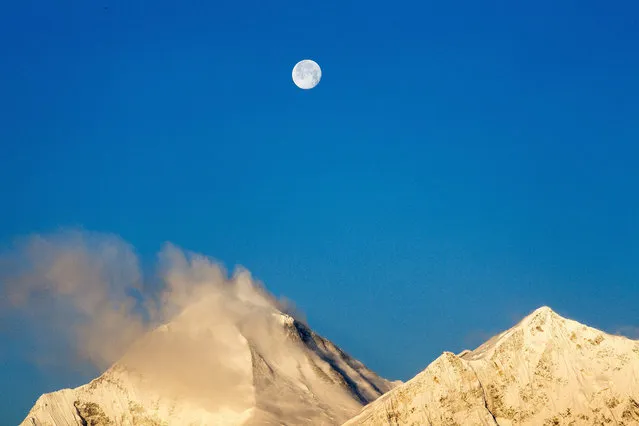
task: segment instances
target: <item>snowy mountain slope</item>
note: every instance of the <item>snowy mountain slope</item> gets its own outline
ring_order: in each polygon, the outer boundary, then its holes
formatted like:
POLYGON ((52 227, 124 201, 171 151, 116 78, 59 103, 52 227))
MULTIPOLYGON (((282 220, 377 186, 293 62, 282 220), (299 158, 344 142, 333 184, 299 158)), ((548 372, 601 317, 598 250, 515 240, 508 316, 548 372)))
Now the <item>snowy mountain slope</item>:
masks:
POLYGON ((610 335, 560 316, 547 307, 541 307, 511 329, 494 337, 473 351, 465 351, 458 355, 446 352, 410 381, 394 389, 366 407, 345 425, 603 425, 639 425, 639 342, 619 336, 610 335))
POLYGON ((248 315, 241 323, 227 322, 221 317, 210 318, 210 301, 204 300, 185 311, 169 323, 159 327, 142 338, 121 360, 92 382, 74 389, 66 389, 41 396, 23 422, 23 426, 112 425, 189 425, 292 424, 334 425, 342 423, 393 386, 300 322, 281 312, 273 305, 265 303, 252 306, 255 319, 248 315))

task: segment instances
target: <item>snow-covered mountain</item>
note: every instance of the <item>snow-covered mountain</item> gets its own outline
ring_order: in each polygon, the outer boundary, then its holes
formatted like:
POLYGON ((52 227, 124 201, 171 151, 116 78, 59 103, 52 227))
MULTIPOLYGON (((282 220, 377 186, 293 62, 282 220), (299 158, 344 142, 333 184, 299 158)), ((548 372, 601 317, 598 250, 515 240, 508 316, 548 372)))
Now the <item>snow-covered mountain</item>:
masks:
POLYGON ((639 425, 639 342, 620 336, 610 335, 560 316, 547 307, 541 307, 511 329, 494 337, 473 351, 465 351, 458 355, 446 352, 411 380, 397 387, 363 409, 361 413, 347 422, 344 426, 365 425, 540 425, 639 425))
POLYGON ((639 341, 608 334, 562 317, 546 307, 538 309, 511 329, 494 337, 473 351, 465 351, 457 355, 446 352, 410 381, 397 385, 381 378, 305 325, 269 304, 261 306, 254 322, 249 316, 240 324, 228 324, 219 318, 210 319, 208 300, 202 300, 165 325, 146 335, 119 361, 98 378, 80 388, 57 391, 40 397, 22 424, 31 426, 96 425, 325 425, 342 424, 349 425, 639 425, 639 341))
POLYGON ((323 425, 341 424, 354 415, 364 406, 392 388, 393 384, 381 378, 326 339, 316 334, 303 323, 283 313, 270 303, 259 303, 252 307, 251 315, 244 315, 241 323, 227 323, 219 316, 209 315, 214 301, 203 300, 187 309, 171 321, 144 336, 123 358, 99 377, 83 386, 42 395, 23 421, 23 426, 118 425, 258 425, 302 424, 323 425))

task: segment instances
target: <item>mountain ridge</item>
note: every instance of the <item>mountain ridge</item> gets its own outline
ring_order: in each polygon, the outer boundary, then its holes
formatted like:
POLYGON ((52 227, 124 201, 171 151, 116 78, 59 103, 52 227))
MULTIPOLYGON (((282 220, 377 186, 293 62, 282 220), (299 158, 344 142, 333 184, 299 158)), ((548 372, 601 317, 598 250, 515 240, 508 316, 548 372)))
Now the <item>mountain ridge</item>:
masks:
POLYGON ((260 305, 256 323, 248 316, 246 322, 229 327, 198 321, 208 308, 205 303, 186 310, 171 323, 160 326, 138 344, 144 354, 155 350, 155 333, 173 345, 186 335, 206 343, 201 347, 185 346, 188 350, 205 349, 213 342, 213 352, 225 362, 227 377, 218 378, 232 384, 226 393, 235 394, 234 398, 208 401, 192 389, 170 387, 181 391, 169 396, 148 391, 145 382, 156 364, 137 372, 136 356, 130 363, 126 356, 98 378, 76 389, 66 389, 41 396, 20 426, 79 425, 232 425, 316 424, 321 425, 496 425, 503 426, 526 425, 639 425, 639 341, 607 333, 563 317, 547 306, 539 307, 512 327, 494 336, 473 350, 464 350, 458 354, 446 351, 405 384, 383 379, 302 322, 268 304, 260 305), (224 348, 212 339, 216 332, 226 336, 224 348))
POLYGON ((436 425, 562 425, 603 424, 634 425, 639 423, 639 342, 622 336, 611 335, 560 316, 546 305, 535 310, 510 329, 498 334, 472 351, 464 350, 458 355, 446 351, 415 377, 392 390, 364 408, 358 415, 346 422, 344 426, 393 424, 436 425))
MULTIPOLYGON (((224 390, 233 395, 233 399, 210 391, 216 391, 191 377, 186 378, 189 385, 196 384, 197 393, 185 386, 176 386, 173 376, 166 382, 151 377, 151 371, 162 363, 145 366, 146 360, 137 358, 139 353, 152 353, 158 358, 158 350, 180 345, 186 329, 200 340, 213 331, 192 318, 200 317, 201 309, 187 310, 174 321, 158 327, 136 345, 132 355, 128 354, 101 375, 87 384, 74 389, 66 389, 41 395, 20 426, 131 425, 156 426, 174 424, 202 425, 307 423, 332 425, 341 423, 357 413, 360 408, 394 386, 391 382, 381 378, 329 341, 298 320, 270 306, 265 306, 271 315, 259 315, 265 329, 254 329, 256 324, 238 326, 238 335, 224 341, 232 347, 222 353, 234 355, 220 360, 227 364, 222 368, 207 369, 205 356, 190 359, 202 363, 202 375, 214 371, 209 380, 217 380, 220 372, 229 374, 225 380, 232 379, 234 388, 224 390), (254 339, 253 334, 266 332, 277 344, 264 344, 264 339, 254 339), (216 402, 206 401, 210 397, 216 402)), ((188 351, 203 349, 189 345, 188 351)))

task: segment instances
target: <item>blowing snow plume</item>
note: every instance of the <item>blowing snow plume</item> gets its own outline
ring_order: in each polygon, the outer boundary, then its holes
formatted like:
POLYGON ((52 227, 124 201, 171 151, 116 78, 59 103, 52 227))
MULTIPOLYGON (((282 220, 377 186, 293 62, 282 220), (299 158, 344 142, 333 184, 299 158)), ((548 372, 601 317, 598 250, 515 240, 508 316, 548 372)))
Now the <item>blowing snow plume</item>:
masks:
MULTIPOLYGON (((140 269, 138 259, 130 245, 117 236, 80 231, 66 231, 47 235, 35 235, 20 239, 0 259, 1 270, 2 312, 25 321, 35 338, 47 334, 45 341, 62 341, 74 352, 70 354, 58 354, 62 360, 87 361, 102 371, 119 359, 128 347, 142 335, 173 318, 185 309, 205 299, 209 301, 208 308, 201 319, 219 325, 226 323, 239 324, 248 321, 266 307, 286 309, 244 270, 238 268, 230 279, 224 268, 207 257, 185 252, 168 243, 157 256, 162 285, 158 286, 145 285, 140 269)), ((38 352, 51 353, 50 348, 38 347, 38 352)))
MULTIPOLYGON (((59 359, 88 361, 104 373, 86 385, 42 395, 22 423, 31 426, 102 424, 234 425, 263 424, 339 424, 352 416, 363 406, 391 388, 392 384, 381 378, 289 314, 293 304, 277 300, 252 278, 248 271, 238 268, 230 277, 222 267, 205 256, 187 253, 168 243, 158 255, 158 268, 161 285, 153 285, 142 278, 137 258, 129 245, 113 236, 74 231, 45 236, 33 236, 22 240, 0 260, 3 264, 2 289, 5 310, 28 321, 35 337, 53 333, 52 339, 66 341, 73 356, 59 359)), ((41 353, 51 354, 50 348, 40 347, 41 353)))

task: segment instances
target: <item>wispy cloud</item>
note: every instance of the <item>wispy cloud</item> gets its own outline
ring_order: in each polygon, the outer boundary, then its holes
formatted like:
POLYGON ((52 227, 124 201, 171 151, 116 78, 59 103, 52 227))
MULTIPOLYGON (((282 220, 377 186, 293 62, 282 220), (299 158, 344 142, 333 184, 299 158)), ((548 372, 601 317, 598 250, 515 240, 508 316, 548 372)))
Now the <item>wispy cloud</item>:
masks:
POLYGON ((299 312, 290 301, 279 301, 244 269, 239 267, 230 276, 221 265, 208 257, 184 251, 171 244, 166 244, 158 255, 157 268, 162 284, 154 287, 145 284, 134 249, 118 236, 74 230, 45 235, 34 235, 22 238, 0 256, 0 311, 5 318, 18 319, 26 325, 25 332, 34 342, 33 351, 44 355, 47 364, 68 364, 86 360, 102 371, 118 360, 140 371, 162 371, 161 375, 154 374, 158 386, 164 386, 181 393, 190 392, 218 396, 217 400, 232 398, 234 386, 243 386, 242 369, 236 368, 234 358, 240 352, 238 345, 248 350, 239 333, 264 350, 274 349, 284 337, 279 335, 273 321, 274 308, 292 313, 299 312), (167 340, 157 331, 149 333, 178 316, 182 319, 177 323, 181 329, 167 340), (202 368, 215 372, 215 381, 200 375, 202 368))
MULTIPOLYGON (((1 273, 3 309, 6 314, 21 317, 37 337, 46 336, 46 341, 65 342, 76 348, 74 356, 103 368, 120 355, 123 348, 127 346, 146 329, 142 316, 135 309, 136 301, 131 292, 140 288, 141 279, 137 259, 131 247, 116 236, 72 231, 47 236, 35 235, 18 240, 12 249, 2 256, 3 269, 1 273)), ((47 348, 36 347, 41 352, 47 348)))

